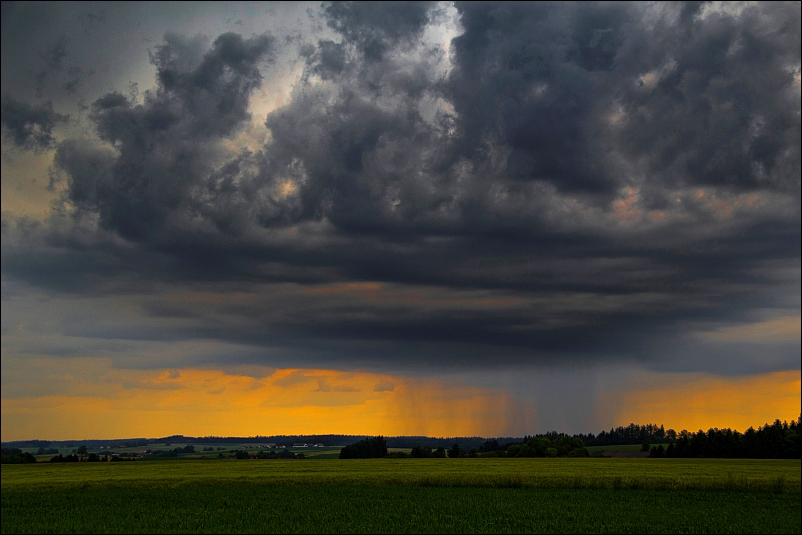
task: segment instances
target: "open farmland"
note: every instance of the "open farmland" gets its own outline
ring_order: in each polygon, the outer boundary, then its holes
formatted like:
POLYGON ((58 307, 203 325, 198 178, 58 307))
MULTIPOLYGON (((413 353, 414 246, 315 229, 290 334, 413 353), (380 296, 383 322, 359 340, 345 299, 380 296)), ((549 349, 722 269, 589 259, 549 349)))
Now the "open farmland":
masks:
POLYGON ((4 465, 2 471, 2 532, 497 532, 800 532, 800 461, 651 459, 529 459, 407 459, 267 461, 244 460, 4 465))

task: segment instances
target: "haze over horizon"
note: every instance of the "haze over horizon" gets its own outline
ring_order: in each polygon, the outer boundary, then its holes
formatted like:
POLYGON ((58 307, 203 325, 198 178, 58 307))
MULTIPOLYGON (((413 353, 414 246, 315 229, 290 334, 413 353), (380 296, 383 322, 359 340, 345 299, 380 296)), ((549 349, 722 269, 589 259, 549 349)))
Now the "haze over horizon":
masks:
POLYGON ((25 3, 2 3, 2 441, 94 437, 229 436, 316 434, 467 436, 521 436, 545 432, 594 433, 620 425, 655 423, 679 429, 745 428, 799 416, 802 409, 801 161, 800 2, 615 3, 25 3))

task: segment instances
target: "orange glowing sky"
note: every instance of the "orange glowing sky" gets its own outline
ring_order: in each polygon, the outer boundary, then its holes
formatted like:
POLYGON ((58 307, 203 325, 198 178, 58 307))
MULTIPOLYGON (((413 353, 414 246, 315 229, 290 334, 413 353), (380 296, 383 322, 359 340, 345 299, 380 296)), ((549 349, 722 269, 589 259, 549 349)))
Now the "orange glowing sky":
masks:
MULTIPOLYGON (((106 363, 95 361, 83 363, 96 368, 93 379, 66 373, 61 379, 67 387, 58 395, 4 397, 2 405, 2 440, 17 440, 26 438, 71 439, 107 437, 156 437, 170 434, 236 436, 315 433, 450 436, 516 436, 537 425, 537 406, 529 400, 517 398, 504 390, 460 384, 438 378, 414 378, 397 375, 312 369, 261 370, 265 376, 228 373, 219 370, 181 369, 158 371, 113 370, 106 363)), ((780 372, 750 377, 724 378, 700 374, 640 374, 629 389, 600 389, 595 398, 598 429, 587 430, 595 433, 618 424, 656 422, 678 431, 728 427, 742 431, 780 418, 793 419, 800 411, 800 372, 780 372)), ((57 368, 59 364, 40 362, 44 367, 57 368)))

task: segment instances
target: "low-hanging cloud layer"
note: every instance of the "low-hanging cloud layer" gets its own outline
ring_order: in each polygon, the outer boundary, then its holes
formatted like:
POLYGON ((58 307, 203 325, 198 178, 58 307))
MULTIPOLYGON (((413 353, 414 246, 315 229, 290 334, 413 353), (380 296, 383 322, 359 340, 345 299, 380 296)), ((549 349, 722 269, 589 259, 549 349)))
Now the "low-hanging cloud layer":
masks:
MULTIPOLYGON (((678 4, 412 3, 335 3, 308 10, 317 31, 285 37, 276 26, 252 36, 230 31, 204 36, 169 32, 149 50, 155 85, 140 92, 114 86, 76 110, 59 108, 57 97, 33 99, 4 85, 2 116, 4 151, 49 151, 53 211, 43 222, 11 215, 4 200, 2 258, 4 351, 42 355, 85 353, 89 339, 114 355, 109 343, 207 340, 228 349, 180 357, 125 356, 126 366, 152 368, 181 365, 251 365, 428 372, 550 366, 601 366, 628 361, 654 370, 727 374, 765 373, 800 368, 800 8, 798 3, 678 4), (64 338, 82 341, 72 348, 44 337, 19 338, 11 334, 38 309, 31 295, 70 296, 71 305, 48 307, 64 338), (258 95, 280 81, 279 66, 287 57, 299 75, 286 101, 258 116, 258 95)), ((53 41, 42 54, 43 71, 29 76, 40 87, 50 70, 60 72, 71 41, 53 41)), ((79 83, 59 86, 61 94, 74 95, 79 83)), ((14 12, 4 6, 4 35, 14 12)), ((72 74, 96 72, 87 64, 72 74)))

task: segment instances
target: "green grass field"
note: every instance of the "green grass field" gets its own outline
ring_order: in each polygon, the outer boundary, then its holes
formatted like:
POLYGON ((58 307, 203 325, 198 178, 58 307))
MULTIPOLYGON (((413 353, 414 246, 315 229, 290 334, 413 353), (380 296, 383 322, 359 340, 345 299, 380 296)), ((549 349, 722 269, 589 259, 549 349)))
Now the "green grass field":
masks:
POLYGON ((732 533, 800 532, 800 461, 690 459, 471 459, 273 460, 167 461, 153 462, 2 465, 2 533, 106 532, 623 532, 732 533))

